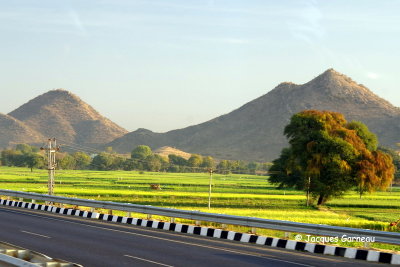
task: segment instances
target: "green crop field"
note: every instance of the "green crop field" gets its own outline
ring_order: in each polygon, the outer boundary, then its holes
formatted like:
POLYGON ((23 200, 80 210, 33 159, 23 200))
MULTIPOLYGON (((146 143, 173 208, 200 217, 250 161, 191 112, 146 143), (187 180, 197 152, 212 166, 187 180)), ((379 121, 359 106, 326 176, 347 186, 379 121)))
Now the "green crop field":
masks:
MULTIPOLYGON (((305 196, 303 191, 277 189, 274 185, 269 184, 265 176, 237 174, 222 175, 214 173, 213 178, 211 209, 207 209, 208 197, 209 177, 208 173, 141 173, 134 171, 81 171, 56 171, 55 195, 101 200, 167 207, 217 213, 301 222, 391 231, 400 231, 389 226, 390 222, 400 219, 400 188, 393 188, 392 192, 380 192, 364 195, 361 199, 356 192, 352 192, 339 199, 333 199, 321 208, 305 206, 305 196), (162 190, 154 190, 150 188, 150 184, 160 184, 162 190)), ((0 167, 0 188, 21 191, 47 193, 47 170, 36 170, 32 172, 27 168, 0 167)), ((387 246, 385 248, 399 250, 399 247, 387 246)))

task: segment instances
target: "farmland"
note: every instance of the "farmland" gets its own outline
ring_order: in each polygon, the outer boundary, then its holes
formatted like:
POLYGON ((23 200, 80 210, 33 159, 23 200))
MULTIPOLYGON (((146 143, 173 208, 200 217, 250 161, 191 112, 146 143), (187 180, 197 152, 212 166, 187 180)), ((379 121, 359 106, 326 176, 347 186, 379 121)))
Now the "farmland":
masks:
MULTIPOLYGON (((390 222, 400 219, 400 188, 393 188, 392 192, 380 192, 364 195, 361 199, 356 192, 352 192, 339 199, 333 199, 321 208, 304 206, 305 198, 303 191, 277 189, 274 185, 268 184, 266 176, 244 175, 246 174, 213 175, 213 183, 211 209, 207 210, 209 174, 203 173, 143 173, 132 171, 81 171, 61 170, 56 172, 56 184, 55 191, 56 195, 101 200, 167 207, 208 212, 302 222, 381 230, 396 230, 388 226, 390 222), (152 190, 149 184, 160 184, 161 190, 152 190)), ((32 172, 27 168, 0 167, 0 188, 21 191, 47 193, 47 170, 36 170, 32 172)))

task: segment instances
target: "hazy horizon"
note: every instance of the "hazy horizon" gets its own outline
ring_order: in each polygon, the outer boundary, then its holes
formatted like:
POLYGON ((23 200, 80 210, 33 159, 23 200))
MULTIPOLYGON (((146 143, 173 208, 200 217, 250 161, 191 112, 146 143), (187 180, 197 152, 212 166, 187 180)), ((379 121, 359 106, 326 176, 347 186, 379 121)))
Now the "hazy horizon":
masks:
POLYGON ((397 66, 400 61, 400 18, 396 12, 400 7, 400 2, 390 1, 362 1, 362 5, 346 1, 112 1, 73 1, 65 2, 43 1, 36 3, 28 1, 0 2, 0 24, 2 60, 0 64, 2 96, 0 100, 0 112, 7 114, 33 98, 52 89, 63 88, 74 93, 105 116, 130 131, 143 127, 159 133, 203 122, 227 113, 258 97, 262 96, 282 82, 288 81, 300 84, 307 82, 331 67, 367 87, 396 106, 400 106, 400 94, 397 89, 400 77, 397 66))

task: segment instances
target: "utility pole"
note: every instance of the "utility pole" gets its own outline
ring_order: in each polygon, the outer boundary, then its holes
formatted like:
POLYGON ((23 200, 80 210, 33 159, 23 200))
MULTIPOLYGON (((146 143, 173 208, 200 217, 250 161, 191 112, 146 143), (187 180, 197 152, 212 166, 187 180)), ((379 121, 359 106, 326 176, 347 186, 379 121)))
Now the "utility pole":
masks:
POLYGON ((210 209, 211 205, 211 199, 212 183, 212 177, 213 171, 211 167, 209 170, 210 177, 209 182, 209 192, 208 205, 208 209, 210 209))
POLYGON ((48 139, 47 146, 45 147, 41 147, 41 150, 45 150, 47 154, 48 162, 48 195, 53 195, 54 193, 54 181, 55 177, 56 159, 55 157, 56 153, 59 149, 56 144, 56 140, 57 139, 53 138, 52 139, 48 139))

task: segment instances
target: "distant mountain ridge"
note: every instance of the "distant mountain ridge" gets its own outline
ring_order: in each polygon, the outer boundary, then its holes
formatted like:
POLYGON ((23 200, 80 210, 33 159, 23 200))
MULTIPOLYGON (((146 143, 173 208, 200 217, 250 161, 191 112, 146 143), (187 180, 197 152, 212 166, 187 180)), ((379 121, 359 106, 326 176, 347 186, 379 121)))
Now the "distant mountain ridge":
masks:
POLYGON ((288 144, 283 134, 283 129, 293 114, 306 109, 330 110, 343 113, 347 120, 356 120, 364 122, 379 138, 381 144, 392 147, 400 141, 400 109, 381 98, 362 85, 358 84, 348 77, 330 69, 306 83, 299 85, 289 82, 282 83, 266 94, 229 113, 200 124, 164 133, 156 133, 142 128, 129 133, 124 129, 103 116, 74 94, 62 89, 53 90, 36 97, 7 115, 0 113, 0 149, 18 143, 40 144, 49 137, 55 137, 63 141, 93 147, 103 147, 112 146, 115 152, 130 153, 137 145, 147 145, 154 149, 166 146, 172 147, 186 152, 212 156, 219 159, 237 159, 261 161, 270 161, 279 156, 280 150, 288 144))
POLYGON ((56 89, 43 94, 29 101, 4 117, 0 125, 0 131, 4 132, 9 131, 4 136, 0 144, 3 147, 15 142, 34 143, 41 143, 50 137, 55 137, 65 142, 69 142, 82 145, 97 146, 102 145, 124 135, 127 131, 101 115, 89 105, 73 94, 63 89, 56 89), (14 121, 14 124, 20 126, 19 138, 14 138, 10 128, 6 126, 5 119, 14 121))
POLYGON ((116 151, 128 152, 136 146, 142 144, 155 148, 162 146, 172 146, 191 153, 198 153, 224 159, 238 159, 264 161, 270 161, 278 156, 282 148, 287 145, 287 141, 283 134, 283 129, 293 114, 306 109, 312 109, 336 111, 344 114, 348 120, 358 120, 366 123, 371 130, 378 135, 381 144, 392 147, 399 141, 397 135, 400 130, 400 109, 374 94, 365 86, 358 84, 348 77, 333 70, 329 69, 314 79, 307 83, 300 85, 288 82, 282 83, 266 94, 227 114, 197 125, 164 133, 155 133, 145 129, 141 129, 127 134, 111 142, 106 146, 112 146, 116 151))

